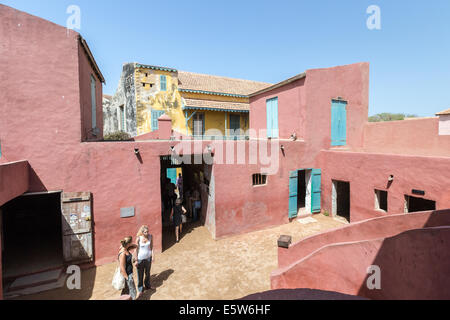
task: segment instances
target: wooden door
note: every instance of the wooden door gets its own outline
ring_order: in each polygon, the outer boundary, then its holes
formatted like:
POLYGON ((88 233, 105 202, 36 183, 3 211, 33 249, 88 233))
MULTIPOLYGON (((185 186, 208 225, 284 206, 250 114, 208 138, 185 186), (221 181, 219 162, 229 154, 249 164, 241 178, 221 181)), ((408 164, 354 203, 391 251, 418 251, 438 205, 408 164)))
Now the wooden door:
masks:
POLYGON ((332 146, 346 146, 346 141, 347 135, 346 128, 347 114, 346 110, 347 102, 343 101, 335 101, 335 99, 332 103, 331 114, 331 136, 332 146))
POLYGON ((298 213, 298 203, 297 205, 298 198, 297 200, 298 194, 298 171, 291 171, 289 177, 289 218, 291 219, 297 217, 298 213))
POLYGON ((93 261, 93 247, 92 224, 92 217, 91 192, 78 192, 76 193, 63 193, 61 198, 62 220, 63 251, 64 261, 72 263, 93 261))

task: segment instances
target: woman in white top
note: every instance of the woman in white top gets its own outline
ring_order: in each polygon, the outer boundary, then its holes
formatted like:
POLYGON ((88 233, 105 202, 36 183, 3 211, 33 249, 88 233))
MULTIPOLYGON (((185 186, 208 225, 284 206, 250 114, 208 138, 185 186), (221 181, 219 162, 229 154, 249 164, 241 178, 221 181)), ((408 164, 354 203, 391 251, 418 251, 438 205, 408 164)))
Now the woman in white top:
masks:
POLYGON ((150 274, 151 264, 153 260, 152 249, 153 251, 153 244, 152 237, 149 233, 149 228, 145 225, 139 229, 137 236, 137 252, 138 262, 137 266, 138 280, 138 290, 141 294, 144 290, 144 285, 146 290, 153 289, 150 284, 150 274), (143 280, 145 275, 145 281, 143 280))

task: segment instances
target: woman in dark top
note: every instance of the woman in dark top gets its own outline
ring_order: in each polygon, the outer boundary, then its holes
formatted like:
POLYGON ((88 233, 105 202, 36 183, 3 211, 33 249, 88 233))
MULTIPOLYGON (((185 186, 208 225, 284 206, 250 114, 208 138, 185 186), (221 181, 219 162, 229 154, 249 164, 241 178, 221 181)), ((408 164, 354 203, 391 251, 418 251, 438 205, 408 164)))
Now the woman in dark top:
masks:
POLYGON ((135 260, 132 253, 129 251, 136 248, 136 245, 132 243, 132 236, 124 238, 126 239, 121 240, 121 248, 119 254, 119 259, 121 272, 124 277, 126 281, 126 285, 121 294, 128 294, 131 296, 132 300, 136 300, 140 296, 136 292, 136 288, 133 277, 133 260, 135 260))
POLYGON ((182 205, 182 201, 179 197, 176 201, 171 213, 171 220, 173 217, 173 222, 175 226, 175 230, 176 240, 177 244, 179 241, 179 233, 181 233, 182 229, 182 218, 181 216, 187 212, 185 208, 182 205))

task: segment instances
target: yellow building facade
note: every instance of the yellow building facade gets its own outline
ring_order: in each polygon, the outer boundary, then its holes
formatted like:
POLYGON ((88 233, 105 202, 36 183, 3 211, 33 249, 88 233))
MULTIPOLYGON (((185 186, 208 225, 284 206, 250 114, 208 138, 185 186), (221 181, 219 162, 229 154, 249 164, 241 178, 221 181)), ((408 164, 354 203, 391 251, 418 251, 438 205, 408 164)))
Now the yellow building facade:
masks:
POLYGON ((127 125, 118 126, 119 130, 124 126, 125 130, 133 135, 142 135, 158 130, 158 118, 164 114, 171 118, 173 135, 204 138, 209 136, 230 138, 244 138, 249 127, 249 94, 255 92, 271 85, 266 83, 179 71, 175 69, 134 63, 124 65, 124 72, 121 80, 124 85, 120 85, 113 103, 117 104, 118 112, 118 122, 123 122, 127 125), (129 77, 134 79, 134 86, 127 85, 129 77))

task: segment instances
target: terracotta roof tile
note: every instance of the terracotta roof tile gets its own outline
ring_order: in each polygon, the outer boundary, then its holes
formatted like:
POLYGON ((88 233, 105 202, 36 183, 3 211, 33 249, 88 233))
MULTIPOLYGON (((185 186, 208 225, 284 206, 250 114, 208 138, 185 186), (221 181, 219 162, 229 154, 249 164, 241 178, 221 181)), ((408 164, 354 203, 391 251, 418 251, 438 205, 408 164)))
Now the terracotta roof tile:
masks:
POLYGON ((223 93, 241 95, 247 95, 271 86, 272 84, 261 82, 230 78, 217 76, 180 71, 178 72, 179 84, 179 88, 184 89, 193 90, 223 93))
POLYGON ((185 106, 188 107, 207 109, 233 110, 240 111, 249 111, 250 108, 248 103, 227 102, 213 101, 209 100, 191 99, 184 99, 185 101, 185 106))
POLYGON ((436 115, 450 115, 450 109, 448 109, 437 113, 436 115))

